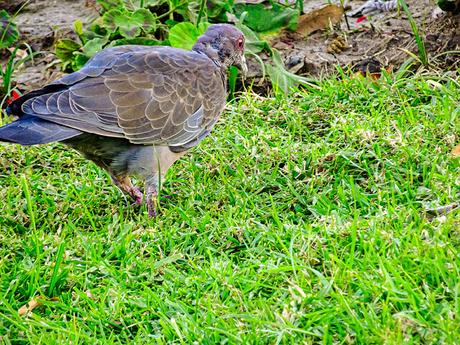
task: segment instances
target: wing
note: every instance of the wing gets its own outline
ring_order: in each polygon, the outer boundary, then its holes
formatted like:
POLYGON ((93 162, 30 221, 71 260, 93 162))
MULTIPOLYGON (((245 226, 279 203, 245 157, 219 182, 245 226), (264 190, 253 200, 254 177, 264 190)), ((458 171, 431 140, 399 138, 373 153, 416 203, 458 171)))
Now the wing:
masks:
POLYGON ((58 92, 43 94, 25 101, 22 107, 23 112, 63 125, 91 133, 116 137, 124 137, 136 144, 163 144, 173 147, 193 147, 207 135, 217 120, 226 102, 225 78, 220 69, 207 57, 197 53, 166 47, 123 46, 104 50, 98 54, 80 71, 64 77, 52 84, 62 86, 58 92))

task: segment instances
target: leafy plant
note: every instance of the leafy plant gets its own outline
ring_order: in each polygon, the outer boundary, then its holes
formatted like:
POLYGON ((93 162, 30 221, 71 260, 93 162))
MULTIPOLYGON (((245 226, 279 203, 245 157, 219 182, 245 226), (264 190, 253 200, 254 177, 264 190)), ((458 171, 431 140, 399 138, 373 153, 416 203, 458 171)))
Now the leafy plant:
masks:
POLYGON ((147 33, 151 31, 155 31, 156 21, 153 15, 149 10, 140 8, 134 11, 129 11, 125 9, 113 9, 105 13, 102 18, 103 26, 109 31, 115 33, 119 31, 120 35, 126 38, 132 38, 140 36, 142 32, 147 33))
POLYGON ((258 35, 241 22, 244 21, 245 15, 244 13, 241 18, 244 20, 237 23, 237 27, 245 34, 246 40, 246 53, 255 57, 261 65, 264 77, 265 77, 265 73, 269 75, 271 83, 276 91, 280 91, 287 93, 291 88, 296 86, 299 84, 314 86, 311 80, 301 76, 296 75, 286 70, 280 54, 275 48, 270 47, 267 41, 260 39, 258 35), (257 56, 263 51, 267 52, 270 55, 272 63, 264 63, 262 59, 257 56))
MULTIPOLYGON (((5 10, 0 10, 0 49, 8 58, 7 62, 0 67, 0 109, 3 109, 8 101, 12 96, 19 96, 18 90, 14 86, 13 79, 12 79, 14 70, 28 60, 33 56, 31 49, 28 45, 25 45, 28 52, 21 54, 19 47, 11 48, 18 40, 19 36, 19 32, 16 25, 13 20, 5 10), (10 48, 8 52, 6 48, 10 48)), ((22 9, 23 5, 18 11, 22 9)), ((0 123, 1 121, 1 115, 0 117, 0 123)))
POLYGON ((19 34, 16 24, 12 22, 10 17, 5 10, 0 10, 0 49, 9 47, 18 40, 19 34))
MULTIPOLYGON (((61 59, 64 69, 75 71, 79 69, 95 54, 104 48, 123 44, 166 45, 186 49, 191 49, 196 40, 207 28, 211 22, 224 22, 228 20, 228 14, 231 13, 238 18, 238 27, 245 33, 247 40, 247 54, 254 56, 261 64, 263 73, 267 72, 276 89, 286 92, 292 87, 300 83, 308 83, 307 79, 288 72, 284 67, 280 54, 265 41, 260 39, 256 32, 276 31, 284 27, 292 29, 296 27, 301 8, 298 2, 291 6, 270 2, 270 7, 262 4, 235 4, 233 0, 198 0, 192 1, 172 0, 96 0, 101 7, 101 16, 85 29, 81 21, 75 21, 74 28, 79 40, 62 39, 57 42, 55 48, 56 55, 61 59), (264 51, 270 56, 272 63, 266 65, 258 55, 264 51)), ((230 73, 229 81, 235 86, 236 70, 230 73)))
POLYGON ((425 66, 428 66, 429 62, 428 56, 423 39, 420 34, 416 23, 412 15, 412 14, 404 0, 399 0, 399 5, 401 6, 408 17, 409 22, 415 38, 416 43, 418 48, 419 58, 418 60, 425 66))
POLYGON ((297 25, 299 15, 299 11, 296 9, 284 6, 274 3, 268 8, 263 4, 248 4, 240 3, 234 6, 234 14, 241 19, 241 15, 245 13, 243 24, 244 24, 256 32, 266 32, 278 30, 284 27, 287 27, 294 30, 297 25), (266 19, 270 17, 270 21, 266 19))
POLYGON ((169 32, 169 42, 171 46, 184 49, 191 50, 198 37, 202 35, 206 30, 210 24, 206 22, 200 24, 196 26, 189 22, 184 22, 176 25, 171 28, 169 32))
MULTIPOLYGON (((13 50, 12 50, 8 60, 4 67, 0 68, 0 76, 1 80, 0 91, 0 109, 3 109, 8 100, 18 90, 13 86, 13 82, 12 77, 14 70, 27 61, 33 57, 32 49, 28 46, 26 47, 28 52, 25 56, 21 57, 18 56, 19 48, 17 47, 13 50)), ((0 121, 1 123, 1 116, 0 121)))

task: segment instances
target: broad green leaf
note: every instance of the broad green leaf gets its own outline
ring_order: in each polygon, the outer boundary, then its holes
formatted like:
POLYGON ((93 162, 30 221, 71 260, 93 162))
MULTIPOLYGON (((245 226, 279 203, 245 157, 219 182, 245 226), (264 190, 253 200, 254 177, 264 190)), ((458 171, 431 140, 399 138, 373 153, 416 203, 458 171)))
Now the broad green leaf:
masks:
POLYGON ((176 25, 170 29, 169 36, 169 41, 171 46, 188 50, 191 50, 193 46, 196 41, 206 30, 209 27, 210 23, 204 22, 199 24, 198 27, 189 22, 184 22, 176 25))
POLYGON ((265 51, 270 52, 271 50, 270 46, 267 41, 262 40, 258 37, 256 33, 246 26, 239 21, 236 25, 243 33, 244 34, 246 39, 245 43, 245 47, 246 51, 248 51, 254 54, 257 54, 263 51, 265 51))
POLYGON ((178 0, 180 1, 174 0, 168 0, 170 9, 174 9, 174 13, 182 17, 181 22, 190 22, 196 24, 199 11, 202 0, 192 0, 188 1, 178 0))
POLYGON ((243 13, 240 19, 242 19, 235 24, 245 35, 246 39, 246 51, 253 55, 260 63, 264 72, 266 71, 270 78, 270 80, 275 89, 287 93, 291 88, 300 84, 313 86, 308 79, 292 73, 286 70, 280 54, 276 49, 270 47, 270 45, 265 41, 260 39, 257 34, 253 32, 250 28, 241 23, 245 19, 246 13, 243 13), (273 64, 264 64, 257 54, 262 51, 266 51, 270 54, 273 64))
POLYGON ((112 9, 123 9, 124 7, 124 1, 122 0, 97 0, 97 3, 102 6, 103 11, 108 11, 112 9))
POLYGON ((270 64, 266 64, 266 70, 275 89, 288 93, 290 89, 300 84, 304 85, 308 85, 312 87, 316 87, 310 80, 304 77, 299 76, 290 72, 286 70, 280 54, 276 49, 272 49, 272 57, 273 65, 270 64))
POLYGON ((140 35, 141 30, 147 32, 155 30, 156 19, 149 10, 143 9, 139 9, 133 12, 117 9, 113 9, 103 14, 103 24, 105 27, 113 32, 118 28, 122 36, 128 38, 133 38, 140 35))
POLYGON ((101 51, 108 41, 108 39, 104 37, 105 38, 95 38, 90 40, 82 47, 82 51, 86 56, 90 58, 94 56, 97 52, 101 51))
MULTIPOLYGON (((95 22, 91 24, 89 28, 83 32, 85 41, 98 37, 100 38, 103 37, 108 37, 113 32, 102 26, 103 25, 102 20, 100 20, 100 23, 95 22)), ((102 17, 98 18, 102 19, 102 17)))
POLYGON ((82 43, 85 44, 87 40, 87 39, 84 34, 83 28, 83 24, 81 20, 78 20, 74 21, 74 30, 77 35, 82 43))
POLYGON ((10 16, 8 14, 5 10, 1 10, 0 13, 0 49, 8 47, 12 45, 18 39, 19 35, 16 25, 10 20, 10 16))
POLYGON ((207 14, 208 18, 210 18, 214 19, 213 22, 223 22, 223 19, 226 19, 226 12, 232 12, 233 1, 213 0, 209 0, 206 2, 207 6, 207 14))
POLYGON ((153 14, 149 10, 145 9, 139 9, 132 13, 131 20, 132 22, 140 27, 144 32, 154 31, 156 27, 156 19, 153 14))
POLYGON ((55 47, 55 53, 58 58, 62 61, 64 62, 71 61, 74 57, 74 52, 79 50, 81 46, 81 45, 76 42, 74 41, 76 40, 65 39, 61 39, 56 42, 55 47))
POLYGON ((124 18, 123 17, 127 12, 123 10, 119 9, 113 9, 108 11, 103 15, 102 20, 103 26, 112 31, 113 32, 118 28, 118 24, 120 21, 119 17, 120 18, 124 18))
POLYGON ((256 32, 266 32, 275 31, 285 27, 293 30, 296 28, 299 16, 299 11, 292 8, 278 5, 274 3, 272 6, 267 8, 264 4, 236 4, 234 7, 234 13, 239 19, 242 13, 247 12, 246 16, 242 22, 256 32))
POLYGON ((78 36, 82 36, 83 34, 83 24, 81 20, 77 20, 75 21, 74 22, 74 29, 76 33, 78 36))
POLYGON ((76 71, 80 69, 86 64, 89 59, 89 57, 79 52, 74 52, 74 58, 72 62, 72 68, 75 72, 76 71))

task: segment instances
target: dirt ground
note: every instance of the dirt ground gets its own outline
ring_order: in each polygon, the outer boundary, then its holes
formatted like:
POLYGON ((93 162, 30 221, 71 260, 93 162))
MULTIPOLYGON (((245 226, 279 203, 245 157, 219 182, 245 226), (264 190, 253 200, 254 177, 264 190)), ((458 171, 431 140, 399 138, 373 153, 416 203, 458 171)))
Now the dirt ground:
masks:
MULTIPOLYGON (((294 32, 284 32, 271 40, 271 44, 281 52, 286 66, 291 72, 303 75, 316 77, 334 71, 336 65, 345 66, 368 66, 368 62, 387 68, 398 68, 408 57, 406 50, 417 53, 417 48, 406 14, 394 10, 368 17, 358 23, 356 18, 348 18, 348 26, 343 17, 340 23, 327 29, 315 32, 306 38, 294 32), (341 41, 341 49, 334 49, 337 40, 341 41)), ((31 90, 55 79, 62 75, 59 62, 52 52, 55 40, 62 37, 72 37, 73 22, 77 19, 88 22, 97 16, 97 12, 89 0, 31 0, 17 16, 15 20, 21 32, 23 42, 28 43, 37 54, 34 59, 16 72, 15 79, 20 89, 31 90)), ((436 11, 435 0, 406 0, 425 40, 427 49, 432 58, 442 52, 460 49, 460 15, 454 16, 436 11)), ((460 60, 458 55, 448 55, 437 60, 438 65, 445 69, 453 69, 458 66, 460 60)), ((305 0, 305 12, 322 6, 328 1, 322 0, 305 0)), ((250 66, 250 77, 257 78, 262 74, 258 64, 253 62, 250 66)), ((365 1, 352 0, 348 2, 351 11, 362 5, 365 1)))
POLYGON ((88 22, 97 17, 97 13, 94 8, 86 6, 85 0, 31 0, 19 13, 15 18, 15 22, 21 34, 20 42, 24 42, 30 45, 32 49, 36 54, 33 60, 17 70, 14 79, 21 90, 30 90, 41 86, 46 83, 56 79, 62 75, 59 61, 54 54, 54 43, 58 38, 67 37, 74 37, 73 32, 73 22, 77 19, 88 22))
MULTIPOLYGON (((404 12, 399 13, 397 9, 375 15, 358 23, 356 18, 347 17, 348 24, 343 20, 332 30, 324 30, 312 34, 307 39, 303 39, 294 33, 288 33, 274 40, 272 44, 282 52, 285 59, 286 66, 294 73, 314 76, 323 75, 335 69, 336 65, 353 67, 362 65, 369 61, 388 69, 398 68, 409 56, 406 51, 417 53, 418 49, 408 20, 404 12), (344 42, 345 50, 333 49, 337 38, 344 42)), ((425 39, 426 48, 432 58, 442 52, 460 50, 460 16, 451 16, 439 11, 433 0, 421 0, 413 1, 407 0, 408 4, 419 29, 425 39)), ((445 56, 441 59, 437 59, 437 63, 448 69, 458 67, 460 56, 456 54, 445 56)), ((366 1, 350 1, 351 9, 348 13, 362 5, 366 1)))

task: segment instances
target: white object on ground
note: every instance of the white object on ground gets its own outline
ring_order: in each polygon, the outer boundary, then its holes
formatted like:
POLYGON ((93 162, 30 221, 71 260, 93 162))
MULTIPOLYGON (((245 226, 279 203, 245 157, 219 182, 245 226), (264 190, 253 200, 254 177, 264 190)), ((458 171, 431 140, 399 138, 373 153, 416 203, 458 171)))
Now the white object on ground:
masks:
POLYGON ((363 15, 375 14, 382 12, 388 12, 393 10, 397 8, 398 4, 398 0, 392 0, 388 1, 380 0, 369 0, 357 9, 349 13, 348 16, 353 17, 359 17, 363 15))

